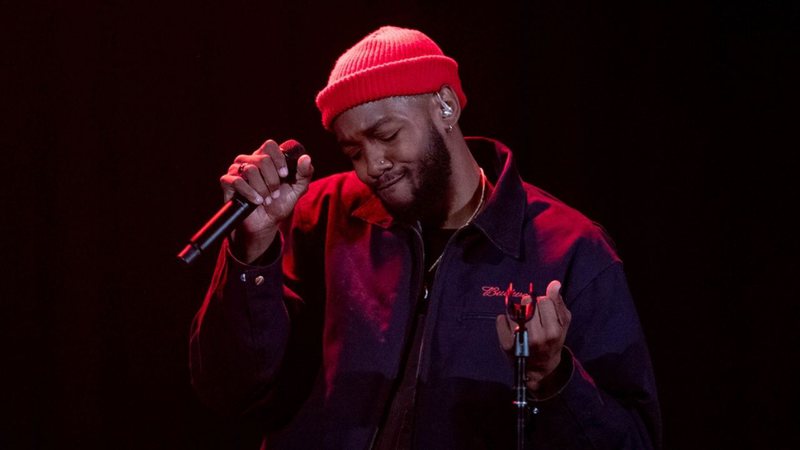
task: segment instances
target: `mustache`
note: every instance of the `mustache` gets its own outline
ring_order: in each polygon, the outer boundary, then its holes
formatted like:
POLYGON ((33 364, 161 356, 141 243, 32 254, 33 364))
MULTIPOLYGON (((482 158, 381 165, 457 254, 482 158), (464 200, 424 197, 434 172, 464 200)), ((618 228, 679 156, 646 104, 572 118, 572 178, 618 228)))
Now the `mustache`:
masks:
POLYGON ((405 170, 398 170, 396 171, 383 173, 378 179, 373 182, 371 187, 376 191, 382 190, 392 185, 398 181, 405 176, 405 170))

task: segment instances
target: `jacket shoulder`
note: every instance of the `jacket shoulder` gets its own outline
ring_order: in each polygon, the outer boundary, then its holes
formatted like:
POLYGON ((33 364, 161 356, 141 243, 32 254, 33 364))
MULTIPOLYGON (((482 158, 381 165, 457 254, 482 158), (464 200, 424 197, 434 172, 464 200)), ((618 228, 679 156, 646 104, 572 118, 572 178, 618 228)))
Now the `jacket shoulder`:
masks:
POLYGON ((311 182, 307 192, 299 199, 294 212, 294 222, 296 226, 313 226, 332 209, 338 212, 351 212, 372 196, 371 191, 356 177, 354 170, 330 175, 311 182))
POLYGON ((614 242, 603 227, 576 209, 568 205, 545 190, 527 183, 523 183, 527 198, 528 222, 532 230, 536 232, 538 242, 545 247, 557 254, 563 255, 576 252, 594 254, 596 258, 605 259, 608 264, 619 261, 614 242))

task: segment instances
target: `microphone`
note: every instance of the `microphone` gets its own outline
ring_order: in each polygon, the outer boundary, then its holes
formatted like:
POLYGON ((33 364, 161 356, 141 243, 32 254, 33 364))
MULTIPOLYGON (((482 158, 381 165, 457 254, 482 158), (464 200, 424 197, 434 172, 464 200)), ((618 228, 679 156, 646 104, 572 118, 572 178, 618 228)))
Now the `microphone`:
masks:
POLYGON ((529 283, 528 295, 515 292, 513 287, 513 283, 509 283, 509 287, 506 291, 505 296, 506 314, 508 319, 518 325, 519 329, 524 329, 527 322, 531 320, 534 314, 537 304, 533 296, 533 283, 529 283), (514 294, 521 294, 523 295, 517 296, 514 294))
MULTIPOLYGON (((197 261, 202 254, 222 237, 227 235, 245 219, 258 205, 252 204, 236 193, 233 198, 224 204, 214 216, 193 235, 188 244, 176 257, 189 266, 197 261)), ((296 179, 297 162, 300 156, 306 153, 302 145, 297 141, 290 139, 280 145, 285 156, 289 174, 281 180, 281 183, 295 183, 296 179)))

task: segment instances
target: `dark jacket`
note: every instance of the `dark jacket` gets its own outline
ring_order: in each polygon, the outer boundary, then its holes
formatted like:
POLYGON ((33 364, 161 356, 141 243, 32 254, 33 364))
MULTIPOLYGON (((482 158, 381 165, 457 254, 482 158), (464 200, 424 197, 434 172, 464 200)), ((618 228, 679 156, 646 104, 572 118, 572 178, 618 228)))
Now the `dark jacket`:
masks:
MULTIPOLYGON (((389 403, 402 358, 413 305, 422 288, 423 245, 419 229, 396 224, 369 189, 350 171, 313 182, 276 243, 258 266, 243 265, 224 246, 206 299, 193 324, 191 339, 191 374, 197 393, 210 405, 233 414, 256 413, 264 423, 267 448, 317 448, 368 449, 389 403)), ((540 296, 551 280, 562 280, 564 299, 573 316, 565 344, 574 353, 572 378, 556 396, 537 403, 529 437, 532 448, 620 448, 645 449, 658 446, 661 430, 656 390, 649 355, 620 262, 602 228, 538 188, 521 181, 509 150, 499 142, 471 137, 468 145, 494 185, 485 207, 470 225, 456 232, 446 248, 431 290, 424 335, 416 407, 415 449, 513 448, 515 426, 512 389, 513 367, 507 354, 499 347, 494 318, 505 311, 503 292, 510 283, 527 288, 531 281, 540 296)))

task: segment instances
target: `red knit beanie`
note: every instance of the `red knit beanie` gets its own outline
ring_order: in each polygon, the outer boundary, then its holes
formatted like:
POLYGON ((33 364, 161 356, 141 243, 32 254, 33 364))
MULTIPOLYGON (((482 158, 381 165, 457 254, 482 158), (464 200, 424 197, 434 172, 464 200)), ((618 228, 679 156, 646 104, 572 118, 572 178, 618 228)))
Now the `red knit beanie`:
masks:
POLYGON ((466 105, 466 98, 462 89, 456 61, 446 56, 434 41, 420 31, 389 26, 384 26, 368 35, 340 56, 331 73, 326 87, 316 96, 316 104, 322 115, 323 126, 329 130, 334 119, 341 113, 360 104, 393 96, 413 95, 436 92, 444 85, 449 85, 457 95, 462 108, 466 105))

